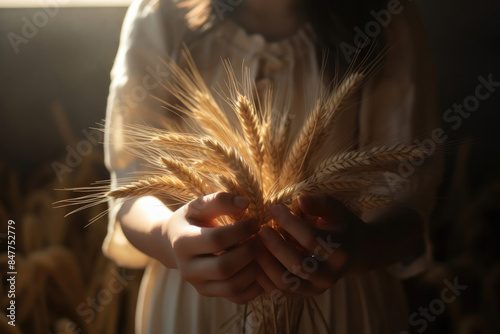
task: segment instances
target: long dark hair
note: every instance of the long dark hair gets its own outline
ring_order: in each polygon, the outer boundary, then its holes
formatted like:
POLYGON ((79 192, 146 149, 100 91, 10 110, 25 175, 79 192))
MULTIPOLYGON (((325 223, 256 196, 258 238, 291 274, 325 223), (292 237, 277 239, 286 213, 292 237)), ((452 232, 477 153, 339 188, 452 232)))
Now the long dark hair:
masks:
POLYGON ((317 38, 318 55, 320 55, 320 51, 328 50, 326 60, 329 69, 336 64, 345 69, 351 65, 360 69, 363 67, 368 70, 378 56, 381 54, 385 44, 385 39, 380 26, 380 33, 375 36, 368 39, 368 43, 361 45, 355 38, 359 31, 364 31, 368 22, 376 20, 371 13, 378 12, 387 5, 387 0, 318 0, 306 1, 302 0, 303 8, 306 19, 312 27, 317 38))
POLYGON ((387 5, 387 0, 313 0, 311 1, 302 1, 306 19, 309 21, 318 37, 318 42, 322 45, 329 48, 333 48, 337 46, 342 42, 353 44, 353 40, 356 33, 354 29, 357 27, 363 30, 368 22, 375 20, 371 13, 373 11, 377 12, 387 5))

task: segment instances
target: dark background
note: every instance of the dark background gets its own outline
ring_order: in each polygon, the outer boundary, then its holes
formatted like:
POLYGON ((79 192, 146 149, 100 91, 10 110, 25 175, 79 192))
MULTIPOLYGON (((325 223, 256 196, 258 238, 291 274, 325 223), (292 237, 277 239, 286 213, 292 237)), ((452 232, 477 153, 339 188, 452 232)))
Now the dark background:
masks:
MULTIPOLYGON (((94 126, 104 118, 110 71, 118 45, 119 32, 126 8, 110 8, 63 8, 25 45, 20 45, 18 55, 14 52, 6 36, 10 32, 20 33, 23 16, 30 18, 40 9, 0 9, 0 155, 2 178, 9 179, 14 175, 18 178, 19 192, 18 196, 22 199, 35 189, 24 181, 41 168, 45 179, 54 178, 55 174, 50 166, 55 161, 64 161, 68 153, 68 147, 75 149, 78 142, 85 138, 82 131, 94 126)), ((500 158, 500 89, 487 100, 455 131, 447 132, 450 138, 446 152, 447 168, 446 176, 440 191, 439 206, 431 226, 431 237, 434 243, 436 266, 428 275, 407 281, 412 311, 440 296, 444 278, 452 279, 456 277, 469 287, 456 305, 452 305, 425 329, 425 333, 499 333, 498 324, 500 293, 499 238, 500 208, 499 166, 500 158)), ((430 0, 414 0, 420 7, 435 58, 441 113, 473 94, 478 83, 478 76, 488 77, 492 73, 494 81, 500 81, 500 1, 430 0)), ((6 188, 9 181, 2 184, 2 200, 5 211, 13 218, 21 220, 24 213, 22 209, 13 210, 15 205, 6 188)), ((85 178, 75 181, 74 186, 85 185, 85 178)), ((96 146, 92 149, 101 157, 101 148, 96 146)), ((106 179, 106 173, 101 168, 97 174, 106 179)))

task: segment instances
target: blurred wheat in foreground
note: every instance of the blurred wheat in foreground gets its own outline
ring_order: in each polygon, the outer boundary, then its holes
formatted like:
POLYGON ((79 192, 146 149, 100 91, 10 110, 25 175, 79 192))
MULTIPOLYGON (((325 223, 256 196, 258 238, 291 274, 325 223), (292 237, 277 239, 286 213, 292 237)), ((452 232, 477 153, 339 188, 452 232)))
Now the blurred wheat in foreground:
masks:
MULTIPOLYGON (((245 217, 253 217, 275 228, 269 214, 272 205, 283 204, 297 212, 296 200, 298 195, 310 193, 327 193, 340 200, 353 212, 357 212, 386 205, 390 202, 390 197, 369 191, 379 182, 384 171, 391 171, 402 161, 423 156, 424 152, 417 147, 404 144, 374 147, 364 150, 347 151, 337 155, 324 157, 319 164, 310 165, 311 158, 315 157, 342 111, 348 106, 348 102, 361 86, 365 78, 363 73, 352 72, 339 81, 331 93, 320 92, 301 129, 293 141, 287 143, 288 123, 281 117, 276 117, 271 110, 270 92, 263 104, 255 93, 248 70, 244 72, 242 82, 238 82, 230 64, 226 62, 228 93, 223 96, 235 115, 227 115, 217 103, 196 68, 193 60, 186 51, 184 56, 188 64, 187 69, 182 69, 172 61, 165 61, 172 73, 172 79, 165 88, 180 104, 166 104, 171 111, 189 120, 180 125, 176 123, 162 130, 131 124, 126 127, 125 131, 131 140, 128 148, 131 152, 151 165, 151 173, 122 181, 119 186, 98 195, 90 195, 68 201, 74 204, 92 204, 107 198, 124 199, 147 195, 153 195, 181 204, 214 192, 223 191, 248 198, 250 203, 245 217)), ((271 312, 262 312, 262 306, 272 297, 264 295, 248 305, 242 315, 244 321, 249 317, 260 317, 259 332, 293 333, 297 331, 299 318, 304 311, 322 322, 316 327, 328 327, 313 299, 287 297, 285 303, 273 304, 271 312)), ((222 217, 219 224, 227 224, 244 217, 222 217)), ((289 240, 290 236, 282 235, 289 240)))

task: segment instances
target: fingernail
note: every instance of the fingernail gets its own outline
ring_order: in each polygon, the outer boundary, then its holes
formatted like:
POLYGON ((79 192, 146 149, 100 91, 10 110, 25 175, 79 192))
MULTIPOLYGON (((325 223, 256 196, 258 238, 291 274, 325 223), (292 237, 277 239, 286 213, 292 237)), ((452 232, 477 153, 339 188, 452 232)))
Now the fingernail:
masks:
POLYGON ((303 204, 308 205, 312 204, 313 200, 313 198, 309 195, 300 195, 297 197, 299 204, 303 204))
POLYGON ((271 228, 267 226, 263 226, 260 230, 259 234, 263 239, 268 240, 271 238, 272 234, 271 228))
POLYGON ((244 209, 242 208, 246 208, 249 204, 249 200, 243 197, 238 196, 234 198, 234 204, 238 207, 244 209))

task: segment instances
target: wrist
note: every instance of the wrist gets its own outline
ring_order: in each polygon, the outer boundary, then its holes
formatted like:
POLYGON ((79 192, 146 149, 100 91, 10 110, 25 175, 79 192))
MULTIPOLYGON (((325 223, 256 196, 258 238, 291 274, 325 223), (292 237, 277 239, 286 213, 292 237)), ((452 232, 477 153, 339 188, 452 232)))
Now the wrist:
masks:
POLYGON ((175 262, 171 260, 171 254, 169 251, 168 240, 164 239, 161 233, 162 226, 166 225, 168 220, 172 213, 158 198, 150 196, 146 196, 129 200, 123 204, 117 217, 124 233, 129 242, 136 248, 143 253, 159 261, 166 266, 175 268, 175 262))
POLYGON ((171 211, 167 216, 159 217, 152 225, 151 231, 152 239, 154 242, 154 246, 156 255, 155 258, 162 263, 165 267, 175 269, 177 268, 177 266, 170 236, 168 232, 169 230, 169 224, 171 223, 172 213, 171 211))

